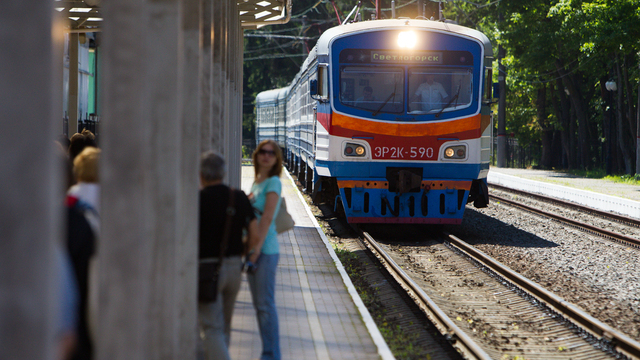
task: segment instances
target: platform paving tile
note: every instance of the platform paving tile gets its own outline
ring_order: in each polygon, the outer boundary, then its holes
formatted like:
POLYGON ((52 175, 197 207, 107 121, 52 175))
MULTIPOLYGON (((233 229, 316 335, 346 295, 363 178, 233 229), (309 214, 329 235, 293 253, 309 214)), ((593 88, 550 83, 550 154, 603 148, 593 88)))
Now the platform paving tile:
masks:
MULTIPOLYGON (((308 215, 305 208, 289 178, 284 174, 281 179, 283 184, 283 195, 287 202, 287 207, 296 222, 295 228, 289 232, 279 235, 280 257, 276 280, 276 302, 279 316, 282 359, 379 359, 378 351, 325 245, 308 215)), ((246 277, 243 275, 242 285, 235 308, 232 326, 230 355, 234 359, 252 359, 259 358, 262 346, 246 277)), ((248 194, 253 178, 253 168, 244 166, 242 176, 242 189, 248 194)))

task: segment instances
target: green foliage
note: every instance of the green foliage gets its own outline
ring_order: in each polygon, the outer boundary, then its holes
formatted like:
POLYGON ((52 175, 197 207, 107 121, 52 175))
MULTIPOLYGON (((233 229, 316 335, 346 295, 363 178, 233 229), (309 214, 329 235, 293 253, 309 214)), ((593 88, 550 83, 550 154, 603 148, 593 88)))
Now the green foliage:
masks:
MULTIPOLYGON (((639 61, 640 8, 639 0, 513 0, 496 2, 489 0, 466 1, 462 0, 450 0, 442 4, 444 16, 466 26, 480 30, 488 36, 493 45, 494 57, 498 56, 498 45, 502 45, 507 53, 505 59, 507 88, 506 131, 515 135, 521 145, 541 148, 542 129, 551 130, 559 140, 561 130, 571 141, 572 151, 579 155, 579 135, 585 137, 589 164, 581 164, 587 168, 593 168, 603 162, 601 146, 605 139, 604 118, 606 109, 614 106, 610 97, 601 87, 603 81, 616 80, 623 98, 625 133, 635 133, 626 117, 635 115, 640 78, 639 61), (566 109, 558 110, 561 95, 566 91, 568 82, 575 86, 576 94, 564 98, 566 109), (546 88, 546 104, 543 112, 537 111, 538 89, 546 88), (584 122, 579 122, 576 113, 578 104, 582 109, 584 122), (618 78, 615 68, 617 60, 623 77, 618 78), (569 119, 561 117, 563 111, 569 115, 569 119), (540 112, 546 117, 538 119, 540 112)), ((336 11, 330 1, 295 0, 292 19, 288 24, 268 26, 255 30, 245 30, 245 37, 243 138, 254 139, 254 99, 259 92, 286 86, 291 81, 320 34, 330 27, 337 26, 336 11), (284 35, 290 38, 275 37, 267 35, 284 35)), ((418 17, 418 2, 410 0, 396 0, 397 17, 418 17)), ((335 0, 337 11, 343 19, 358 2, 354 0, 335 0)), ((438 18, 438 2, 424 1, 425 16, 438 18)), ((362 19, 368 19, 375 10, 371 2, 363 1, 362 19)), ((381 0, 382 18, 391 17, 391 0, 381 0)), ((619 149, 625 147, 615 135, 609 137, 619 149)), ((500 75, 494 63, 494 81, 500 75)))
MULTIPOLYGON (((243 113, 242 136, 243 140, 250 140, 250 144, 256 144, 255 129, 255 113, 243 113)), ((253 102, 252 105, 253 107, 253 102)))
POLYGON ((632 175, 612 176, 607 176, 603 179, 631 185, 636 185, 636 186, 640 185, 640 174, 636 173, 636 174, 632 175))
POLYGON ((579 177, 588 178, 601 179, 606 177, 606 173, 605 169, 601 169, 581 170, 574 169, 570 170, 567 170, 566 172, 575 176, 579 177))
POLYGON ((253 151, 248 147, 246 145, 242 145, 242 158, 245 159, 251 159, 253 151))

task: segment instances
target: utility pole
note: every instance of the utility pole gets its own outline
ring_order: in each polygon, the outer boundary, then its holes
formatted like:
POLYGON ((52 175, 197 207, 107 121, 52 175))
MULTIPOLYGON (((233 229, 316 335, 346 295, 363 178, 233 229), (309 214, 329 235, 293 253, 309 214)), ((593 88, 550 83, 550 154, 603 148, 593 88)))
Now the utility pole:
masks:
MULTIPOLYGON (((498 74, 499 96, 498 119, 497 148, 497 166, 501 168, 506 166, 506 153, 507 147, 506 140, 506 83, 505 79, 506 75, 506 71, 502 61, 505 55, 505 51, 502 45, 499 45, 498 50, 498 74)), ((499 15, 499 22, 502 22, 503 18, 502 12, 499 15)))
MULTIPOLYGON (((640 176, 640 83, 639 81, 638 88, 638 96, 637 119, 637 127, 636 152, 636 169, 635 173, 636 177, 640 176)), ((639 60, 640 58, 640 51, 638 54, 639 60)), ((639 69, 640 67, 640 62, 639 64, 639 69)))

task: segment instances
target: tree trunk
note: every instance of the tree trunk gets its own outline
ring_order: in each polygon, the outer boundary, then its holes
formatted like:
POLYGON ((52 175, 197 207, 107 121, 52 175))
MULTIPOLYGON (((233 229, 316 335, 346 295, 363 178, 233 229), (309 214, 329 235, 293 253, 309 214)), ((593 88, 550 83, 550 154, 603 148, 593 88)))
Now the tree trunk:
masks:
POLYGON ((578 121, 578 134, 580 157, 580 167, 584 169, 588 168, 590 164, 590 152, 588 132, 588 124, 586 112, 578 86, 576 84, 576 75, 567 74, 565 71, 564 66, 561 60, 556 60, 557 69, 563 79, 563 83, 568 90, 570 100, 578 121))
POLYGON ((557 155, 551 157, 551 168, 564 168, 563 161, 564 156, 562 156, 563 152, 562 146, 561 131, 555 130, 552 133, 552 142, 551 153, 557 155))
POLYGON ((624 65, 623 69, 624 81, 624 89, 626 93, 627 105, 627 119, 631 130, 631 134, 636 134, 637 130, 635 119, 634 99, 633 92, 631 84, 629 80, 629 67, 632 62, 631 55, 627 54, 624 58, 624 65))
POLYGON ((556 83, 555 96, 552 97, 552 102, 556 115, 562 126, 561 133, 562 145, 568 164, 569 169, 575 169, 574 154, 574 149, 571 144, 570 127, 570 105, 564 93, 564 87, 560 78, 556 78, 556 83))
POLYGON ((542 168, 546 169, 551 168, 552 152, 552 128, 548 124, 546 109, 546 87, 544 84, 537 92, 537 101, 536 99, 537 115, 538 121, 541 128, 541 135, 542 151, 540 164, 542 168))
POLYGON ((580 160, 578 142, 576 138, 577 130, 577 126, 575 112, 575 108, 571 106, 570 109, 569 127, 570 145, 571 145, 574 167, 576 169, 580 168, 580 160))
MULTIPOLYGON (((630 128, 626 125, 624 119, 625 115, 624 108, 624 92, 623 90, 624 84, 620 84, 617 91, 617 103, 616 110, 618 130, 617 132, 618 138, 618 145, 623 157, 625 170, 626 174, 632 174, 632 164, 633 156, 632 151, 633 147, 630 136, 630 128)), ((616 71, 618 79, 618 84, 622 78, 622 73, 619 61, 616 54, 616 71)))
POLYGON ((607 90, 605 85, 607 81, 607 77, 601 77, 600 82, 600 91, 602 99, 603 127, 603 135, 605 139, 605 150, 603 155, 603 159, 605 163, 606 172, 608 175, 612 174, 612 153, 613 135, 611 131, 612 113, 612 109, 613 105, 611 99, 612 99, 611 92, 607 90))
MULTIPOLYGON (((631 147, 630 146, 632 169, 634 164, 637 164, 637 151, 636 147, 637 145, 637 141, 633 141, 633 135, 637 133, 638 129, 635 117, 634 99, 632 87, 631 83, 629 80, 629 69, 633 63, 633 55, 627 53, 624 57, 624 65, 623 69, 624 79, 624 87, 626 94, 627 104, 626 108, 627 110, 627 118, 630 130, 631 128, 630 134, 632 138, 631 147)), ((629 174, 634 174, 633 168, 629 174)), ((637 165, 635 173, 638 173, 637 165)))

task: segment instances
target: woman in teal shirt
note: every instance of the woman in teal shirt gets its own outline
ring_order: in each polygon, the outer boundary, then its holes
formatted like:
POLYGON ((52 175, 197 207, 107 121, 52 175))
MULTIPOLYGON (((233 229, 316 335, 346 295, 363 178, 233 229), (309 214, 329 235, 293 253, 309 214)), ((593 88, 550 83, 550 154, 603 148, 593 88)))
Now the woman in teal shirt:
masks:
POLYGON ((265 140, 259 144, 252 157, 254 166, 255 178, 249 197, 257 214, 258 220, 258 244, 249 251, 249 260, 256 265, 255 271, 249 272, 248 277, 253 303, 256 310, 263 347, 261 360, 281 360, 278 317, 275 302, 275 290, 276 270, 279 257, 279 248, 274 220, 280 205, 282 185, 280 179, 283 161, 281 151, 277 143, 271 140, 265 140))

